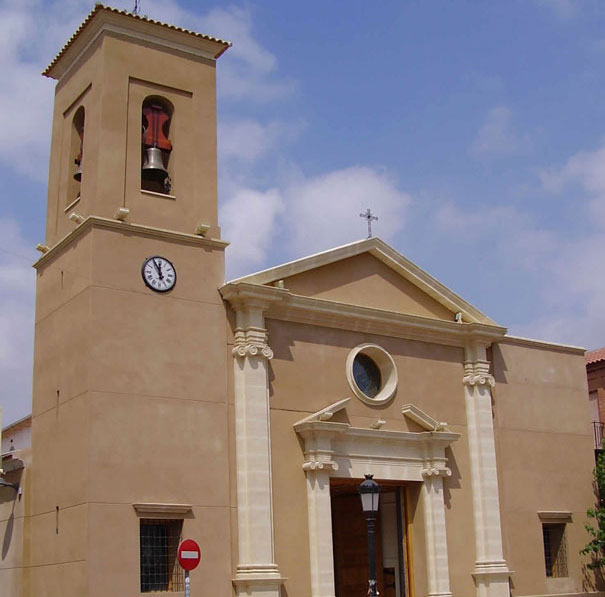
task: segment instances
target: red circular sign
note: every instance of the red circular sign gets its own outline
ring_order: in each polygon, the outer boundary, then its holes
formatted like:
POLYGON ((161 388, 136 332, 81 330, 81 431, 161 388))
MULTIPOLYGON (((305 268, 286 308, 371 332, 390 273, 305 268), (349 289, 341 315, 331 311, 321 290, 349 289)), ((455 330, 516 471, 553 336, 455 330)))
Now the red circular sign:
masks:
POLYGON ((201 551, 199 546, 194 540, 187 539, 182 541, 178 548, 177 554, 179 563, 184 570, 191 571, 197 567, 201 560, 201 551))

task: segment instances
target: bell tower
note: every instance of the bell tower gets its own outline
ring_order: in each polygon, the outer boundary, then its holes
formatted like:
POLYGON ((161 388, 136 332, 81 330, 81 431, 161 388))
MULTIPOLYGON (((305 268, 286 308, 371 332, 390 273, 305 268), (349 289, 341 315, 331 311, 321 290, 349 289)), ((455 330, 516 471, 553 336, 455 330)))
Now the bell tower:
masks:
POLYGON ((151 591, 181 591, 183 585, 172 555, 174 542, 184 535, 196 539, 205 552, 198 573, 218 596, 232 593, 227 380, 227 320, 218 288, 224 281, 224 248, 217 222, 216 106, 215 66, 230 43, 97 4, 43 74, 56 79, 44 253, 35 265, 37 278, 32 435, 33 460, 29 496, 29 544, 25 547, 24 595, 132 596, 151 591), (159 565, 156 543, 169 548, 159 565))
POLYGON ((50 247, 74 228, 69 215, 114 217, 118 209, 126 207, 133 222, 193 234, 200 224, 206 224, 210 237, 217 237, 216 110, 215 61, 230 46, 227 42, 151 21, 98 5, 42 74, 57 80, 54 109, 48 197, 47 242, 50 247))

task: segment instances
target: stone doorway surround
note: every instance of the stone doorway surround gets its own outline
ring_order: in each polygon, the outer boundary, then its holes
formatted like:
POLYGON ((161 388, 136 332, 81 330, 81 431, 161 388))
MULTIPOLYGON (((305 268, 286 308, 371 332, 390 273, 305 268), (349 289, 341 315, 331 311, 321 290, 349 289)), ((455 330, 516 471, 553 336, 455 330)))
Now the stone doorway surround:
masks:
POLYGON ((405 405, 402 410, 403 414, 427 430, 420 432, 406 432, 356 428, 347 423, 334 422, 330 420, 336 412, 345 408, 351 398, 345 398, 297 422, 293 428, 304 440, 305 462, 302 467, 306 474, 307 488, 312 597, 335 597, 330 488, 330 477, 363 479, 364 474, 370 473, 380 480, 421 482, 424 511, 427 552, 428 596, 451 596, 450 586, 443 488, 443 477, 451 475, 444 450, 461 435, 447 431, 444 425, 412 405, 405 405))

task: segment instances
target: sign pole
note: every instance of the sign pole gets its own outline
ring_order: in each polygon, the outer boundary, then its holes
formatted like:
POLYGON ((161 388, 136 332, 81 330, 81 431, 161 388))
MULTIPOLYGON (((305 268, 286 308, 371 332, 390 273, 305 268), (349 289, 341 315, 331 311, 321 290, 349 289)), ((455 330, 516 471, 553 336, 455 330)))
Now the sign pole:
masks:
POLYGON ((201 560, 201 551, 199 546, 194 540, 187 539, 182 541, 177 550, 177 557, 180 565, 185 572, 184 581, 184 597, 190 597, 190 571, 196 568, 199 564, 201 560))

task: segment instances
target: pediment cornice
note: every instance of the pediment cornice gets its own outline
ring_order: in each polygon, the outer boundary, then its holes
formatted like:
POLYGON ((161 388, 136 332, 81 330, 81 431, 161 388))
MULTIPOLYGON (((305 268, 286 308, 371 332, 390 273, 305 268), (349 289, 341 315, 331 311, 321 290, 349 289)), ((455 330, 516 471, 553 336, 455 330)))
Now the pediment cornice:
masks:
POLYGON ((267 318, 382 335, 462 347, 469 342, 478 341, 488 345, 498 340, 506 334, 506 328, 494 324, 453 322, 338 302, 293 294, 287 289, 245 282, 231 282, 219 289, 222 296, 237 310, 247 306, 262 308, 267 318))

